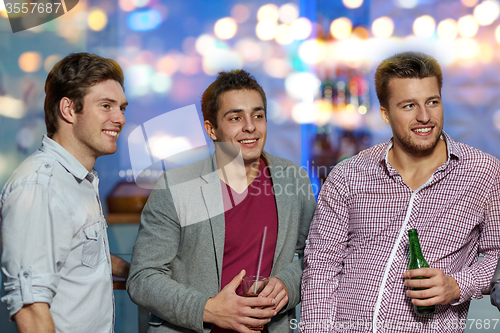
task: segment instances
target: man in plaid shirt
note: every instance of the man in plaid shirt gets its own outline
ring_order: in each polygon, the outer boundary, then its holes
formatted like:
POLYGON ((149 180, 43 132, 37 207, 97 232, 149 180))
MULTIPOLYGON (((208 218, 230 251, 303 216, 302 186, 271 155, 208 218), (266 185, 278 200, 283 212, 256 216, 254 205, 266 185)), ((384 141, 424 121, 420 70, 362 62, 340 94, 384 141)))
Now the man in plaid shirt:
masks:
MULTIPOLYGON (((500 163, 496 158, 464 144, 456 142, 443 131, 443 110, 441 98, 442 74, 436 59, 421 53, 405 52, 384 60, 374 76, 382 120, 391 126, 393 137, 388 143, 376 145, 337 165, 331 172, 322 188, 306 245, 302 286, 302 308, 300 332, 462 332, 467 325, 467 313, 471 299, 477 299, 490 291, 490 283, 500 251, 500 163), (417 228, 424 256, 431 267, 408 271, 409 250, 407 230, 417 228), (417 316, 412 304, 423 306, 437 305, 435 313, 417 316), (409 280, 417 276, 425 276, 429 279, 409 280), (477 262, 479 252, 485 257, 477 262), (410 290, 416 286, 425 290, 410 290)), ((492 329, 496 323, 493 318, 484 321, 483 325, 492 329)))

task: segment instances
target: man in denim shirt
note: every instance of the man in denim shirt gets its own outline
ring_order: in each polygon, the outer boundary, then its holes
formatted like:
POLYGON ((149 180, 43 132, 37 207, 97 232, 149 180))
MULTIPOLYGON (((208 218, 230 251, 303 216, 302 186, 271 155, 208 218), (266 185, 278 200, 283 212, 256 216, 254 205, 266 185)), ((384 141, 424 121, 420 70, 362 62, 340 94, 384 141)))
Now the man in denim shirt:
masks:
POLYGON ((94 166, 97 157, 115 153, 117 138, 125 123, 124 112, 127 103, 123 89, 123 73, 119 65, 113 60, 85 53, 74 53, 64 58, 54 66, 46 81, 45 117, 48 134, 42 138, 42 147, 22 163, 14 172, 3 189, 0 199, 0 211, 3 251, 1 263, 5 292, 2 302, 6 304, 12 319, 20 332, 36 331, 51 332, 112 332, 114 315, 112 287, 112 265, 113 275, 125 277, 129 274, 126 262, 109 254, 106 227, 98 192, 98 178, 94 166))

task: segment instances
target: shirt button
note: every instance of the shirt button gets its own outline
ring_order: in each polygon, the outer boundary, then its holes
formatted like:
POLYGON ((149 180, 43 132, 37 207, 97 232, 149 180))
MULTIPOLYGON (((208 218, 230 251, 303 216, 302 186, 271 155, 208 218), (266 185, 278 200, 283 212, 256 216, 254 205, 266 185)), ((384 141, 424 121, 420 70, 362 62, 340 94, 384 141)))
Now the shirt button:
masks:
POLYGON ((29 277, 29 273, 28 272, 24 272, 23 274, 25 278, 28 278, 29 277))
POLYGON ((50 164, 45 164, 45 166, 44 164, 45 168, 50 168, 50 164))

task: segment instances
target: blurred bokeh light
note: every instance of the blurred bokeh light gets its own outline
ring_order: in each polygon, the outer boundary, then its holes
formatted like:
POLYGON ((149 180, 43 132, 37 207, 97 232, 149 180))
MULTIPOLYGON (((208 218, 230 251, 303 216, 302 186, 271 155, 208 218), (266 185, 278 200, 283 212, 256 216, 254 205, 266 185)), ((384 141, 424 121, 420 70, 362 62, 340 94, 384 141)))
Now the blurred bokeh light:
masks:
POLYGON ((172 85, 172 81, 171 77, 161 73, 157 73, 152 76, 151 83, 151 87, 154 92, 162 94, 166 93, 171 89, 172 85))
POLYGON ((306 18, 298 18, 292 22, 290 26, 291 28, 291 32, 295 40, 302 40, 306 39, 311 35, 312 29, 312 25, 310 21, 306 18))
POLYGON ((285 88, 289 96, 296 99, 300 100, 313 102, 315 96, 319 95, 319 89, 321 85, 321 81, 317 78, 315 74, 307 72, 301 72, 299 73, 293 73, 286 77, 285 82, 285 88))
POLYGON ((132 0, 132 1, 137 8, 140 8, 145 7, 149 4, 150 0, 132 0))
POLYGON ((235 52, 222 49, 216 49, 203 57, 202 64, 203 71, 208 75, 214 75, 223 70, 232 70, 236 68, 241 68, 243 64, 243 60, 239 54, 235 52))
POLYGON ((157 71, 164 74, 165 75, 170 76, 174 75, 177 71, 178 67, 177 63, 173 57, 167 55, 160 58, 157 63, 156 66, 157 71))
POLYGON ((136 31, 145 31, 152 30, 158 27, 162 21, 162 16, 157 10, 153 9, 149 9, 144 11, 133 12, 129 14, 127 22, 130 29, 136 31))
POLYGON ((276 31, 276 35, 275 38, 277 43, 281 45, 286 45, 291 44, 294 40, 290 26, 287 24, 283 24, 279 25, 276 31))
POLYGON ((274 4, 267 4, 261 7, 260 7, 257 13, 257 17, 259 21, 268 21, 277 22, 279 18, 279 8, 274 4))
POLYGON ((292 119, 296 122, 300 124, 311 123, 315 122, 316 118, 316 115, 317 111, 313 103, 309 103, 301 102, 302 103, 298 103, 293 107, 292 112, 292 119))
POLYGON ((482 3, 475 7, 474 12, 474 16, 478 24, 484 26, 492 24, 500 15, 500 4, 496 1, 491 0, 487 0, 482 2, 482 3))
POLYGON ((436 24, 434 18, 428 15, 424 15, 419 17, 414 21, 413 28, 414 35, 420 38, 425 39, 432 37, 434 33, 436 26, 436 24))
POLYGON ((26 114, 26 105, 22 100, 16 99, 12 97, 7 95, 8 96, 0 96, 0 115, 11 118, 18 119, 23 118, 26 114))
POLYGON ((470 59, 478 55, 480 50, 479 44, 478 43, 475 39, 471 38, 458 38, 455 43, 456 47, 456 53, 458 58, 465 59, 470 59))
POLYGON ((288 3, 283 5, 279 8, 279 18, 281 22, 286 23, 290 23, 297 19, 299 16, 299 10, 296 4, 292 3, 288 3))
POLYGON ((58 54, 54 54, 47 57, 44 62, 44 68, 47 73, 50 72, 53 67, 58 61, 62 59, 62 56, 58 54))
POLYGON ((214 28, 214 33, 217 38, 225 40, 230 39, 234 37, 237 31, 238 27, 236 22, 234 18, 229 17, 225 17, 225 18, 220 19, 215 23, 214 28))
POLYGON ((326 49, 324 43, 315 39, 305 40, 300 46, 299 49, 299 55, 302 61, 309 64, 316 64, 324 60, 326 55, 326 49))
POLYGON ((440 39, 450 40, 454 40, 457 37, 458 33, 458 28, 457 23, 454 19, 449 18, 440 22, 437 27, 437 34, 440 39))
POLYGON ((242 4, 237 4, 232 8, 231 13, 231 17, 238 23, 243 23, 249 19, 250 15, 250 11, 247 6, 246 6, 242 4))
POLYGON ((136 7, 133 0, 119 0, 118 3, 120 7, 123 11, 130 12, 134 10, 135 10, 136 7))
POLYGON ((467 15, 462 17, 458 20, 458 31, 461 36, 466 38, 470 38, 475 36, 477 34, 479 27, 473 15, 467 15))
POLYGON ((90 29, 95 31, 99 31, 103 30, 106 27, 108 20, 106 13, 101 9, 95 8, 90 11, 90 12, 88 16, 88 25, 90 29))
POLYGON ((500 45, 500 24, 495 30, 495 36, 496 40, 500 45))
POLYGON ((289 75, 291 73, 291 69, 286 60, 278 58, 269 58, 271 59, 267 59, 264 63, 264 71, 270 76, 276 78, 283 79, 289 75))
POLYGON ((358 8, 363 4, 363 0, 342 0, 343 3, 347 8, 352 9, 358 8))
POLYGON ((125 83, 128 96, 133 97, 142 96, 147 95, 150 91, 150 86, 154 72, 153 68, 151 66, 144 64, 139 65, 135 65, 128 68, 125 72, 125 77, 127 77, 125 83))
POLYGON ((473 7, 477 4, 479 0, 461 0, 462 4, 468 7, 473 7))
POLYGON ((243 39, 238 41, 235 46, 235 50, 241 55, 244 61, 251 62, 259 61, 262 56, 262 50, 259 44, 255 41, 249 38, 243 39))
POLYGON ((372 26, 372 31, 373 35, 377 38, 388 38, 392 36, 394 29, 394 24, 391 18, 385 16, 377 19, 373 21, 372 26))
POLYGON ((263 20, 265 21, 260 21, 256 26, 256 34, 259 39, 265 41, 271 40, 275 38, 277 32, 278 26, 276 22, 275 21, 267 20, 263 20))
POLYGON ((196 41, 195 46, 196 49, 199 54, 204 55, 208 54, 211 50, 216 48, 216 40, 213 36, 206 34, 202 34, 204 35, 199 36, 196 41))
POLYGON ((395 4, 400 7, 403 8, 410 9, 415 8, 418 4, 418 0, 394 0, 395 4))
POLYGON ((38 52, 26 52, 22 54, 21 55, 18 60, 19 67, 20 67, 22 71, 27 72, 35 72, 39 70, 41 66, 42 62, 42 58, 38 52))
POLYGON ((352 24, 351 22, 348 18, 342 17, 332 21, 330 28, 331 35, 335 38, 340 40, 348 38, 352 31, 352 24))

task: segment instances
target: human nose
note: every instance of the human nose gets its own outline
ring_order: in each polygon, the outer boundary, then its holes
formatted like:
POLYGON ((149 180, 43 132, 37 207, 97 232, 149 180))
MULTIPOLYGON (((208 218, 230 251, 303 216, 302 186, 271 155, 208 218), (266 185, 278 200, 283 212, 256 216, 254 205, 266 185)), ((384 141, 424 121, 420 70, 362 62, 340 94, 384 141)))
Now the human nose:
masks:
POLYGON ((121 126, 122 126, 126 123, 126 119, 122 110, 119 109, 115 111, 113 117, 112 122, 121 126))
POLYGON ((420 107, 418 110, 417 117, 417 121, 423 123, 427 123, 430 119, 430 115, 429 111, 425 105, 424 107, 420 107))
POLYGON ((243 129, 243 131, 249 132, 253 132, 255 129, 256 128, 254 123, 253 122, 253 118, 251 117, 247 117, 247 119, 245 119, 245 123, 243 129))

